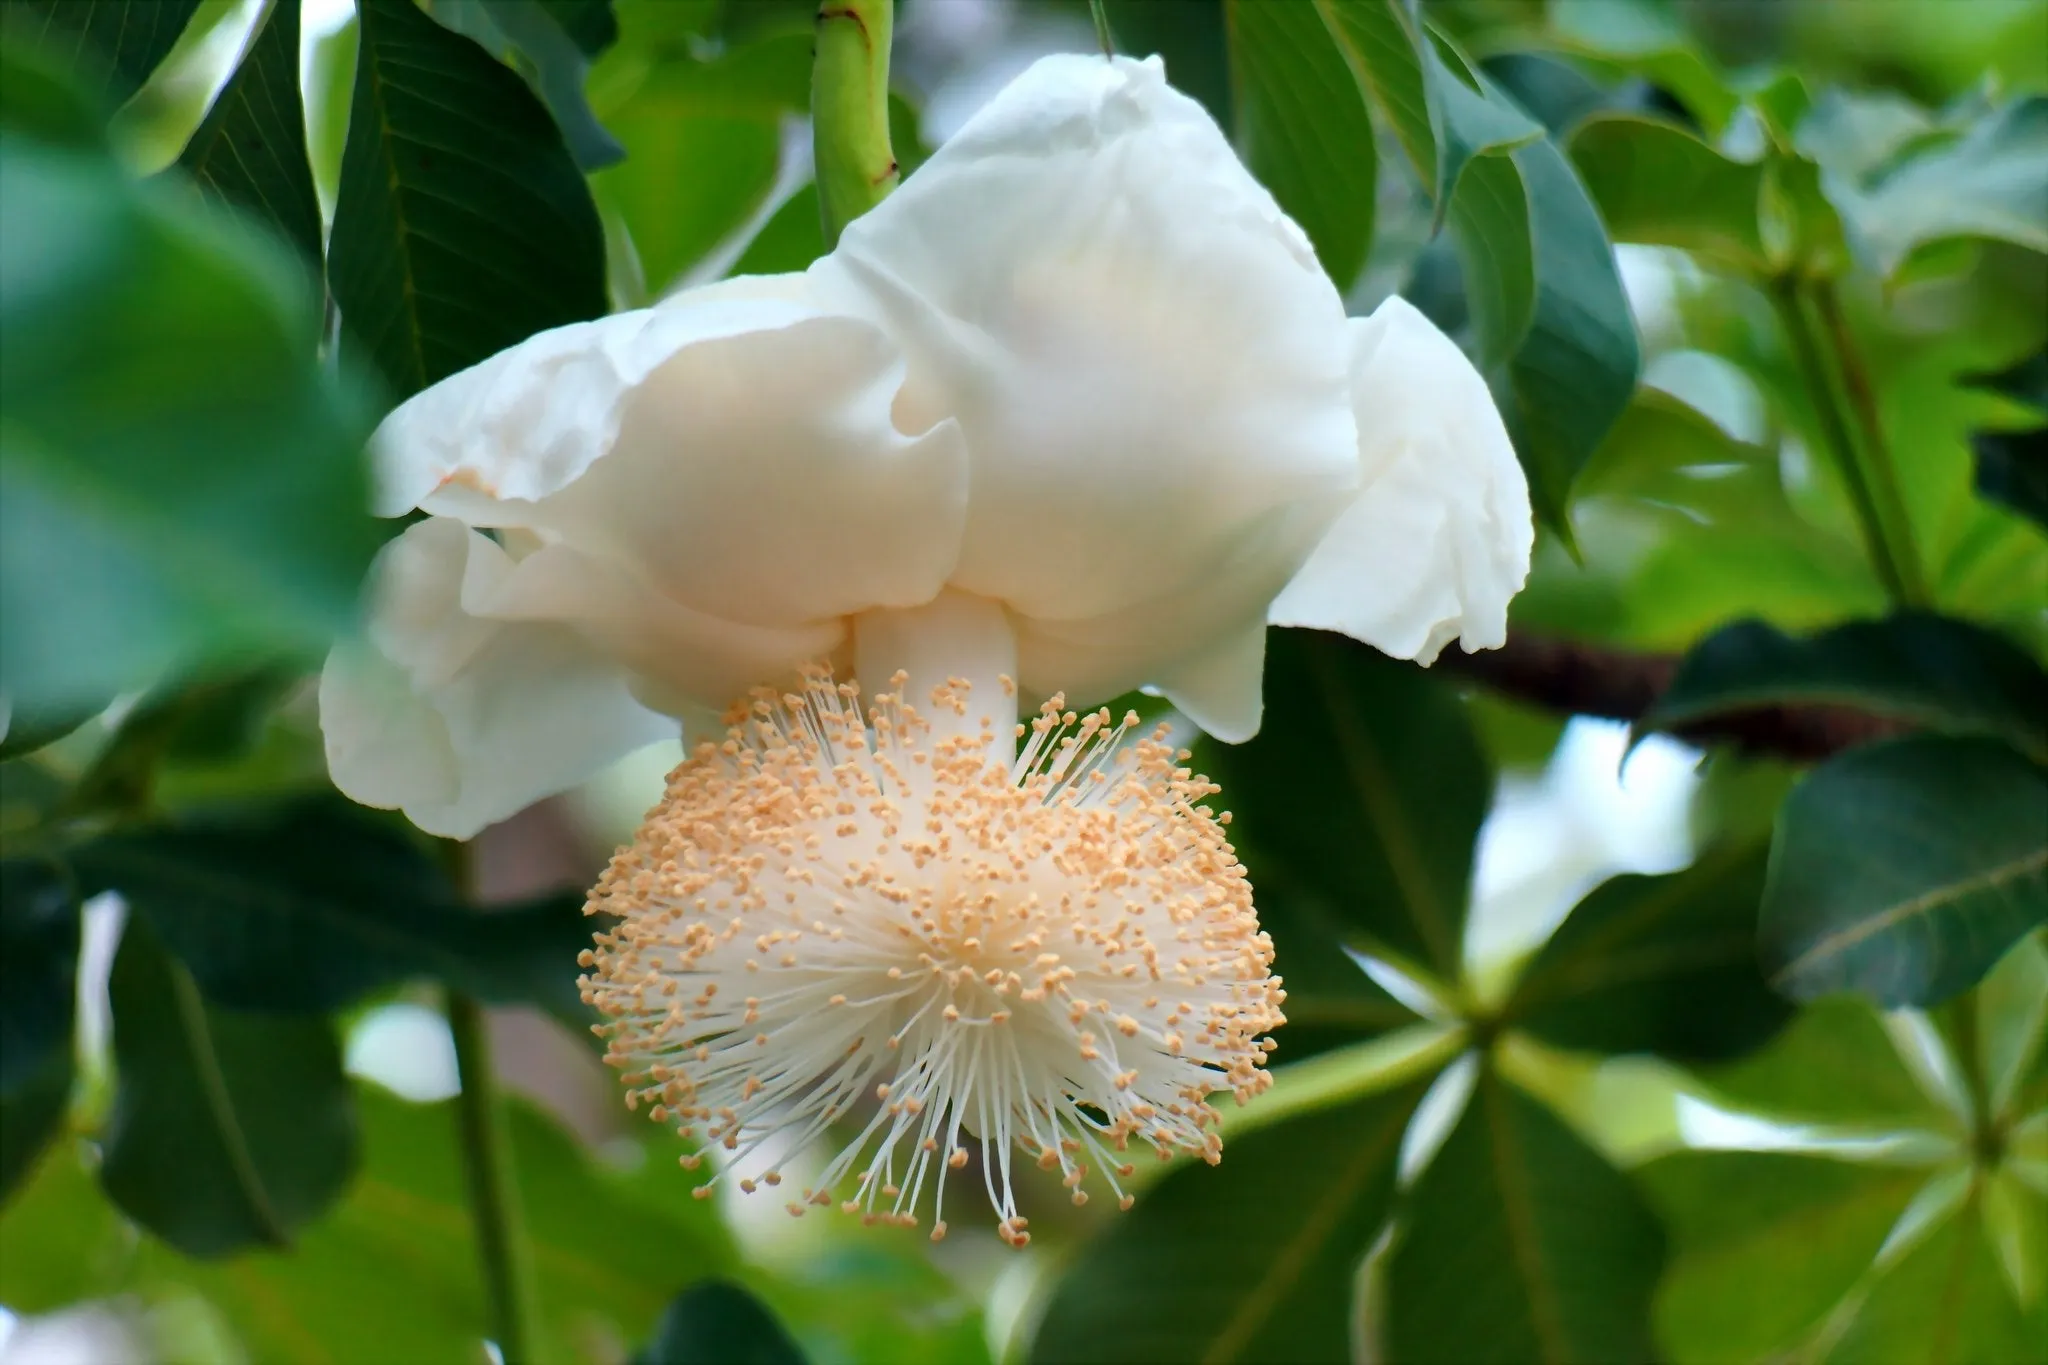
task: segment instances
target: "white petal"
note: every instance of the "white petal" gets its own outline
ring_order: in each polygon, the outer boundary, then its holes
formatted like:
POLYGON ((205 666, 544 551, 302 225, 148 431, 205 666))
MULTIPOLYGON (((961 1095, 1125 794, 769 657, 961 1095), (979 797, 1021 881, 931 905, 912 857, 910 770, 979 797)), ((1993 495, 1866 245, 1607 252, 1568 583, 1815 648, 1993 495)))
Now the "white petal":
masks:
POLYGON ((544 331, 416 394, 387 417, 375 436, 379 515, 397 515, 419 506, 489 524, 466 514, 488 508, 493 499, 538 500, 570 483, 610 449, 618 430, 621 404, 654 368, 685 347, 751 332, 773 330, 814 314, 801 276, 751 278, 681 295, 659 306, 544 331))
MULTIPOLYGON (((1356 433, 1347 397, 1342 305, 1302 234, 1242 167, 1208 114, 1165 84, 1159 63, 1067 56, 1044 59, 1004 91, 882 205, 850 225, 835 253, 811 270, 821 294, 851 309, 864 296, 912 354, 905 412, 956 415, 967 440, 973 493, 955 586, 994 599, 1036 622, 1088 622, 1210 582, 1219 551, 1241 541, 1244 526, 1293 503, 1338 501, 1356 481, 1356 433)), ((1184 655, 1237 628, 1241 617, 1191 618, 1171 647, 1184 655)), ((1284 582, 1321 525, 1298 542, 1270 546, 1284 582)))
POLYGON ((1159 684, 1161 693, 1203 731, 1227 743, 1241 743, 1255 736, 1262 720, 1262 679, 1265 649, 1266 627, 1264 620, 1253 619, 1206 654, 1165 675, 1159 684))
POLYGON ((365 804, 402 808, 417 825, 431 833, 463 838, 537 800, 580 782, 622 754, 676 732, 676 723, 634 700, 630 675, 602 657, 579 631, 559 624, 479 619, 465 608, 464 597, 503 587, 516 567, 500 546, 454 521, 437 518, 414 525, 386 547, 372 573, 374 613, 366 640, 348 642, 331 653, 319 692, 330 773, 341 790, 365 804))
POLYGON ((1528 575, 1534 533, 1526 482, 1485 381, 1453 342, 1404 300, 1393 298, 1352 326, 1353 396, 1358 424, 1363 485, 1271 608, 1271 623, 1334 630, 1371 644, 1391 655, 1430 663, 1446 643, 1457 638, 1468 651, 1499 646, 1505 639, 1508 604, 1528 575))

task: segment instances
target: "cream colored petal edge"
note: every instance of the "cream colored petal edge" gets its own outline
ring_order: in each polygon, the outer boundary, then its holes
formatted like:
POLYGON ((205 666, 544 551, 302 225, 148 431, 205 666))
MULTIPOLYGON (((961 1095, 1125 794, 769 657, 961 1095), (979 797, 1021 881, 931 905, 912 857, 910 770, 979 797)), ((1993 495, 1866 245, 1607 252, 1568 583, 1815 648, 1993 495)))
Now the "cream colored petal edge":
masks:
POLYGON ((1454 638, 1468 651, 1496 647, 1505 641, 1508 605, 1528 577, 1534 529, 1525 478, 1486 382, 1455 344, 1408 303, 1393 297, 1368 318, 1351 322, 1353 404, 1360 435, 1361 486, 1267 613, 1271 624, 1340 631, 1395 656, 1429 663, 1454 638))
POLYGON ((743 278, 681 293, 656 306, 544 331, 416 394, 388 415, 373 437, 377 512, 391 517, 419 507, 490 526, 493 503, 542 499, 573 482, 613 447, 625 401, 656 367, 689 346, 760 331, 773 331, 819 315, 801 275, 743 278))
POLYGON ((481 620, 463 610, 463 596, 509 576, 513 566, 505 551, 487 538, 447 519, 418 522, 385 548, 372 572, 373 616, 364 636, 338 645, 327 660, 318 693, 329 771, 338 788, 361 804, 400 809, 420 828, 445 837, 464 838, 542 798, 574 785, 625 753, 676 733, 677 724, 634 699, 632 675, 606 659, 580 631, 554 622, 481 620))

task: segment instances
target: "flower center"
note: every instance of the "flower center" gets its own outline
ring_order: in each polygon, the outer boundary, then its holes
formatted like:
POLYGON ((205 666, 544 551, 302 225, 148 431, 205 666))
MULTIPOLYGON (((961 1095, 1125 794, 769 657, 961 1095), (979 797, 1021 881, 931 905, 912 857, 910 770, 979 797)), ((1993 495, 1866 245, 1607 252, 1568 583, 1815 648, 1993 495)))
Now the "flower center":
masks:
MULTIPOLYGON (((1055 696, 1028 725, 994 725, 983 687, 1014 717, 1015 690, 1006 676, 980 683, 954 673, 909 704, 902 670, 863 713, 859 689, 814 665, 794 693, 759 692, 732 716, 724 743, 703 743, 670 777, 665 797, 593 891, 589 909, 619 917, 585 957, 585 996, 607 1016, 608 1060, 624 1071, 630 1097, 683 1134, 743 1158, 779 1135, 798 1148, 842 1120, 858 1128, 790 1212, 833 1201, 832 1189, 854 1177, 845 1210, 911 1226, 931 1185, 935 1239, 942 1236, 945 1175, 968 1164, 968 1139, 982 1145, 982 1181, 1007 1242, 1029 1241, 1011 1186, 1014 1149, 1061 1173, 1075 1203, 1097 1170, 1125 1207, 1131 1144, 1219 1158, 1212 1093, 1230 1089, 1241 1102, 1270 1084, 1262 1065, 1284 996, 1221 818, 1198 803, 1218 789, 1178 765, 1189 756, 1103 711, 1077 716, 1055 696)), ((872 632, 857 643, 864 663, 876 654, 872 632)))

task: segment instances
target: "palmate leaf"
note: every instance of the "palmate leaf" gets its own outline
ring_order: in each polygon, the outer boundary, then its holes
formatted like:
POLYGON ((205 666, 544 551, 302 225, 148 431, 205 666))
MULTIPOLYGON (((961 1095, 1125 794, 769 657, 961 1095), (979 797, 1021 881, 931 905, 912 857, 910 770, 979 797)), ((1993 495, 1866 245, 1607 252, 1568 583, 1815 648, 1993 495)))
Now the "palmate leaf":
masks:
POLYGON ((399 396, 409 395, 541 330, 599 316, 607 310, 602 229, 588 189, 551 116, 522 79, 476 44, 431 20, 409 0, 362 0, 356 82, 330 246, 330 281, 348 339, 377 365, 399 396))
POLYGON ((1852 749, 1821 766, 1795 789, 1780 812, 1759 929, 1766 968, 1779 988, 1801 999, 1853 989, 1884 1005, 1934 1004, 1973 984, 2020 935, 2048 921, 2048 770, 1990 739, 1915 736, 1852 749))
POLYGON ((1412 1191, 1386 1270, 1385 1358, 1394 1365, 1561 1365, 1588 1360, 1650 1359, 1650 1303, 1664 1256, 1663 1233, 1633 1184, 1544 1107, 1485 1064, 1465 1112, 1412 1191))
POLYGON ((1359 1263, 1389 1212, 1400 1140, 1422 1095, 1422 1086, 1412 1085, 1262 1128, 1230 1143, 1218 1168, 1191 1163, 1163 1178, 1083 1251, 1062 1277, 1031 1346, 1031 1365, 1110 1360, 1237 1362, 1341 1362, 1350 1359, 1353 1284, 1359 1263))
POLYGON ((338 1042, 330 1022, 317 1016, 286 1017, 230 1012, 207 1005, 190 976, 159 945, 145 923, 131 920, 124 931, 110 983, 118 1088, 101 1140, 105 1154, 99 1177, 108 1197, 134 1220, 189 1256, 220 1256, 255 1245, 287 1246, 296 1231, 337 1198, 356 1165, 356 1126, 338 1042))
POLYGON ((297 247, 307 262, 317 264, 323 257, 322 223, 310 167, 299 78, 300 42, 299 6, 279 0, 265 16, 251 46, 177 163, 210 193, 268 222, 297 247))
POLYGON ((1712 1095, 1729 1107, 1752 1110, 1784 1122, 1838 1124, 1874 1130, 1942 1129, 1953 1125, 1953 1118, 1907 1069, 1879 1014, 1867 1001, 1843 994, 1810 1003, 1799 1010, 1789 1025, 1763 1049, 1737 1062, 1706 1068, 1700 1073, 1712 1095))
POLYGON ((1376 149, 1372 123, 1360 80, 1335 43, 1320 4, 1271 4, 1263 0, 1225 0, 1238 150, 1248 166, 1306 232, 1323 267, 1342 292, 1356 278, 1372 240, 1376 197, 1376 149))

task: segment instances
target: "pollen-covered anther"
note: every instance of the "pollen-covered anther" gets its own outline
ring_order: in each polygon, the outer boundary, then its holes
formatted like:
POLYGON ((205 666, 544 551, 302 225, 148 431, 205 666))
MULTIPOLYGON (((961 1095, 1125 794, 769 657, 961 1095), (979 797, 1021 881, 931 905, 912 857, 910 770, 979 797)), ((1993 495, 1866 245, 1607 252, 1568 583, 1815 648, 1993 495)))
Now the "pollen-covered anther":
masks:
MULTIPOLYGON (((833 1203, 867 1221, 913 1227, 929 1199, 935 1240, 945 1235, 944 1188, 980 1145, 979 1178, 1009 1245, 1030 1241, 1012 1189, 1012 1152, 1036 1158, 1081 1204, 1086 1181, 1103 1179, 1124 1208, 1132 1138, 1162 1154, 1218 1157, 1216 1093, 1247 1099, 1267 1088, 1265 1034, 1283 1022, 1270 942, 1258 928, 1248 883, 1219 822, 1200 802, 1214 792, 1158 734, 1138 735, 1138 717, 1071 711, 1055 696, 1021 730, 1020 753, 1007 758, 1014 685, 1005 683, 988 719, 970 682, 951 677, 915 705, 900 673, 864 713, 857 690, 814 665, 795 691, 761 690, 731 714, 723 743, 701 743, 669 777, 665 796, 593 891, 588 908, 618 920, 595 940, 581 988, 607 1018, 608 1059, 678 1132, 726 1149, 720 1170, 749 1169, 829 1134, 838 1151, 790 1213, 833 1203)), ((773 1171, 737 1181, 743 1193, 780 1182, 773 1171)))

